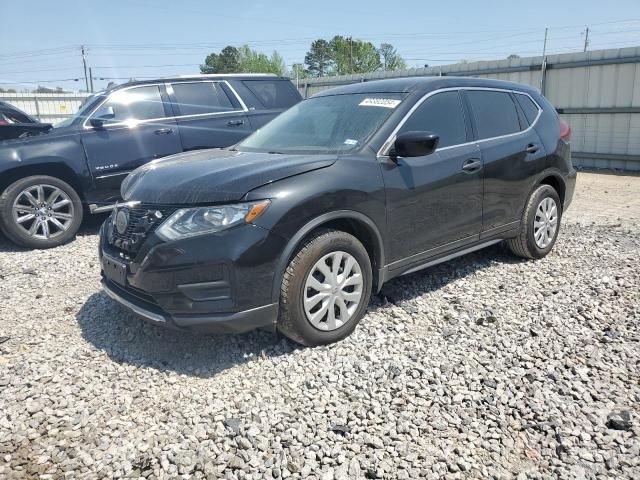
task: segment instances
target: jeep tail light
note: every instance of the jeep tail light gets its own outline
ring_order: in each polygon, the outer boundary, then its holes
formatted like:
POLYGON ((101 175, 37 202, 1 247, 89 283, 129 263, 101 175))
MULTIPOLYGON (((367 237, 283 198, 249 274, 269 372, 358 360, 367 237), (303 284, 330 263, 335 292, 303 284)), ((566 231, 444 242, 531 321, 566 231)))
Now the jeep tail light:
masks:
POLYGON ((562 119, 559 119, 560 132, 560 136, 563 140, 568 141, 570 140, 571 134, 572 132, 570 127, 568 123, 562 119))

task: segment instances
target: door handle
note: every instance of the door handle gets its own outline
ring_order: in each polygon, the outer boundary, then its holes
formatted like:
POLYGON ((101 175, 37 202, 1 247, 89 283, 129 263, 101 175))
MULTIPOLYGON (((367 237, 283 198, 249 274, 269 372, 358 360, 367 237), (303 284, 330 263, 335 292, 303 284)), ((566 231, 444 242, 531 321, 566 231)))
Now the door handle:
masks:
POLYGON ((526 147, 526 152, 529 153, 535 153, 541 148, 537 145, 532 143, 526 147))
POLYGON ((482 162, 478 159, 468 159, 463 163, 462 170, 468 173, 472 173, 477 171, 481 169, 482 165, 482 162))
POLYGON ((240 126, 244 124, 244 121, 242 120, 231 120, 227 122, 228 127, 229 126, 240 126))
POLYGON ((162 128, 154 131, 155 134, 158 135, 162 135, 171 134, 173 130, 169 128, 162 128))

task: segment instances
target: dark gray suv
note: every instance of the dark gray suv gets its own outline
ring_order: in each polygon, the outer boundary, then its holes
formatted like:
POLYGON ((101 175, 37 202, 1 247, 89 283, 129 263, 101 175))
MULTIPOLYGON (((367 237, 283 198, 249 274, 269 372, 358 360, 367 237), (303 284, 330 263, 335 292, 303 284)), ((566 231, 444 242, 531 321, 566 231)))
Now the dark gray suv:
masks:
POLYGON ((234 75, 202 75, 131 82, 97 94, 89 99, 75 116, 57 125, 45 134, 0 142, 0 228, 10 240, 20 245, 35 248, 45 248, 59 245, 74 237, 86 210, 96 211, 102 205, 110 205, 119 198, 120 184, 129 172, 152 160, 174 154, 197 149, 226 147, 235 144, 302 99, 289 79, 272 75, 256 74, 234 75))

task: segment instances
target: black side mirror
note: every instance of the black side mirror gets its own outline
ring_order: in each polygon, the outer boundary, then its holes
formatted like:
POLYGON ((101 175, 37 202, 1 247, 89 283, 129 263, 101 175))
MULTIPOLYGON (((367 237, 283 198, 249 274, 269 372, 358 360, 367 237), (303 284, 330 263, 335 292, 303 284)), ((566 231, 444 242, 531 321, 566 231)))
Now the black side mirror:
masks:
POLYGON ((106 120, 110 120, 115 118, 115 114, 114 110, 112 106, 108 106, 100 108, 96 113, 95 116, 90 119, 89 123, 95 128, 102 128, 106 120))
POLYGON ((393 149, 390 153, 390 157, 394 158, 401 157, 414 157, 430 155, 436 150, 439 141, 439 137, 436 133, 425 131, 410 131, 399 134, 396 138, 393 149))

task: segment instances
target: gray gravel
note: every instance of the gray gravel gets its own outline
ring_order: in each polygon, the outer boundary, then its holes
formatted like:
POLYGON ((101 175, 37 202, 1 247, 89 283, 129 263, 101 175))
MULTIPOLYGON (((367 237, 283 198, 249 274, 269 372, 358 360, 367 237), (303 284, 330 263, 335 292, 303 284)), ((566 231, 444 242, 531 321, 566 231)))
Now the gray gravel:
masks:
POLYGON ((266 331, 237 336, 207 337, 164 331, 128 315, 99 290, 95 227, 68 245, 49 251, 22 252, 0 241, 0 478, 281 478, 328 479, 387 478, 552 478, 601 479, 640 478, 640 268, 640 230, 633 225, 565 225, 555 251, 543 261, 519 261, 498 246, 391 282, 371 303, 368 313, 352 337, 338 344, 321 348, 301 348, 266 331))

